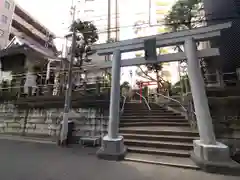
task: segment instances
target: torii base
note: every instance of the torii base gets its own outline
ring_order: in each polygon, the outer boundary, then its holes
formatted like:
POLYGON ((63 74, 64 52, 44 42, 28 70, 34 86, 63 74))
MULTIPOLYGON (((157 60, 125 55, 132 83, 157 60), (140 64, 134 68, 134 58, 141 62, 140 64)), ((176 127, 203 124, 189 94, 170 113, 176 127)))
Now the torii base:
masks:
POLYGON ((229 175, 240 175, 240 164, 234 161, 230 158, 230 152, 228 146, 218 142, 217 143, 216 145, 207 145, 203 144, 200 140, 196 140, 193 142, 194 146, 194 150, 191 154, 191 157, 194 162, 203 170, 210 173, 215 173, 229 175))
POLYGON ((115 139, 112 139, 107 136, 106 135, 103 139, 102 143, 102 147, 97 151, 97 154, 98 158, 106 160, 117 161, 125 160, 124 159, 127 151, 125 146, 124 145, 123 137, 121 136, 115 139))

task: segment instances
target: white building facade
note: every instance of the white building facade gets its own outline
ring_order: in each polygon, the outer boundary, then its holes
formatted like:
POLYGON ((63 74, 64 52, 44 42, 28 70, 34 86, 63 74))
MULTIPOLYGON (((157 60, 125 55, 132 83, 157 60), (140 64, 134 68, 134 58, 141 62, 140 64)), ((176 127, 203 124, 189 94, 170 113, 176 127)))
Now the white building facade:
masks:
POLYGON ((12 18, 14 13, 15 5, 14 0, 1 0, 0 3, 0 49, 1 49, 7 45, 9 40, 10 31, 11 31, 12 18))
POLYGON ((54 38, 55 37, 54 33, 50 31, 50 30, 37 20, 31 16, 28 12, 23 9, 20 5, 16 4, 13 16, 12 22, 11 33, 15 35, 16 36, 24 37, 25 36, 35 36, 41 40, 42 42, 45 41, 46 43, 48 42, 50 37, 54 38), (31 32, 31 35, 27 33, 31 32))
POLYGON ((29 37, 37 42, 38 42, 44 46, 48 46, 49 40, 50 37, 54 38, 55 35, 48 29, 39 22, 34 18, 31 15, 12 0, 1 0, 0 3, 0 49, 5 48, 11 39, 15 36, 21 37, 22 38, 29 37))

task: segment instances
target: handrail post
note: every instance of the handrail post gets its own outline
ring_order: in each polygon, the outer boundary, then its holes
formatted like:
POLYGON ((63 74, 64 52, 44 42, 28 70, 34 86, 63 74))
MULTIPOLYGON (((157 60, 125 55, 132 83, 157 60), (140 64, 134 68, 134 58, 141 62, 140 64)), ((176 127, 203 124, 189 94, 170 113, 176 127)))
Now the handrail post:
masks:
POLYGON ((144 101, 147 106, 149 110, 151 110, 151 106, 150 108, 149 104, 144 96, 136 92, 136 94, 140 96, 140 97, 144 99, 144 101))

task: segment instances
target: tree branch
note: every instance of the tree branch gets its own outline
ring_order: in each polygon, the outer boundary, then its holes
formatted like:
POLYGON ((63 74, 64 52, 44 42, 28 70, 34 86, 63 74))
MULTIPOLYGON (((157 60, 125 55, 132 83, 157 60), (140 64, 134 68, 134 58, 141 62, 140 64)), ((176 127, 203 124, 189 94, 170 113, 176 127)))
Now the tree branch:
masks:
POLYGON ((140 66, 138 66, 142 73, 151 80, 154 81, 158 82, 157 81, 157 80, 148 75, 140 66))
POLYGON ((143 75, 138 74, 140 77, 150 80, 154 81, 158 83, 160 83, 161 87, 165 86, 164 85, 164 83, 168 82, 165 80, 160 76, 158 76, 159 80, 158 82, 158 80, 153 78, 150 76, 139 66, 139 68, 143 74, 143 75), (146 77, 143 76, 144 74, 145 76, 146 77))

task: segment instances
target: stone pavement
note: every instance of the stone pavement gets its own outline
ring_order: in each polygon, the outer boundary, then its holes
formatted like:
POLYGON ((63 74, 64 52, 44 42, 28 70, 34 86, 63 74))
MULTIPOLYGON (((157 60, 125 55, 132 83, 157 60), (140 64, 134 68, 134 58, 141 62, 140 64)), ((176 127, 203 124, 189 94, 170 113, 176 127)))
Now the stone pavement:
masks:
POLYGON ((238 177, 209 174, 199 171, 189 170, 178 168, 167 167, 145 164, 135 163, 123 161, 124 162, 113 162, 97 159, 95 155, 96 149, 92 148, 82 148, 78 147, 68 148, 60 148, 55 145, 29 142, 6 140, 0 139, 1 146, 0 147, 0 179, 3 180, 75 180, 176 180, 182 179, 185 180, 200 180, 204 179, 213 180, 236 180, 240 178, 238 177))

